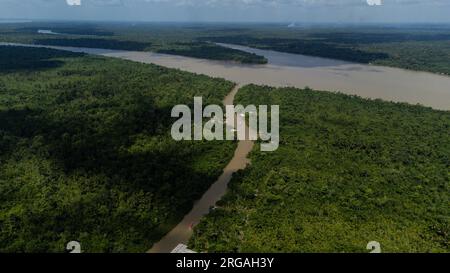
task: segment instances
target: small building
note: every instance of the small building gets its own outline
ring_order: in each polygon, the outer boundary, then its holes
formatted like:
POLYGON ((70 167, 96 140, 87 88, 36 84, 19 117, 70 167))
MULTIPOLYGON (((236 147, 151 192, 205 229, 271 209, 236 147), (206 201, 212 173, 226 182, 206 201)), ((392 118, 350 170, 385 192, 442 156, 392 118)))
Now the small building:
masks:
POLYGON ((171 252, 172 253, 196 253, 196 252, 191 250, 187 248, 187 246, 183 244, 180 244, 176 246, 171 252))

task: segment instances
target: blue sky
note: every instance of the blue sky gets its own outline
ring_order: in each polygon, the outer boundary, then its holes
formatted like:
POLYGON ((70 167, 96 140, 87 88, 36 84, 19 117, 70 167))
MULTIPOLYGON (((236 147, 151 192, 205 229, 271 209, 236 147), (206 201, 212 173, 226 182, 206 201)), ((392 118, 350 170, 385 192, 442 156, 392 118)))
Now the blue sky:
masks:
POLYGON ((400 22, 450 22, 450 0, 292 0, 0 0, 0 18, 5 18, 68 20, 104 20, 127 21, 188 21, 255 22, 387 22, 391 23, 400 22))

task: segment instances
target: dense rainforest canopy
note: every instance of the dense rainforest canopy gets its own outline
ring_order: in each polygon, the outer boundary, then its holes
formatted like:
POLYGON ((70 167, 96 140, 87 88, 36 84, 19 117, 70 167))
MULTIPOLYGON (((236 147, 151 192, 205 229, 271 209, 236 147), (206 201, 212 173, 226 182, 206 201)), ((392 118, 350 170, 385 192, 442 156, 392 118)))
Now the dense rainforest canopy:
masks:
POLYGON ((74 240, 81 242, 83 252, 144 252, 175 224, 218 176, 233 154, 235 144, 231 142, 175 142, 170 135, 172 107, 177 104, 192 104, 193 96, 202 96, 206 103, 220 104, 223 98, 234 86, 229 82, 151 65, 40 48, 0 47, 0 252, 64 252, 67 242, 74 240))
MULTIPOLYGON (((204 97, 204 104, 218 104, 234 85, 230 82, 150 65, 41 48, 0 47, 0 252, 62 252, 69 240, 81 240, 83 250, 89 252, 140 252, 146 250, 176 223, 216 178, 233 153, 236 144, 228 142, 174 142, 169 134, 171 124, 170 111, 175 104, 192 104, 195 95, 204 97)), ((250 85, 242 89, 237 96, 238 104, 280 104, 281 122, 281 141, 279 151, 261 154, 257 146, 251 156, 252 164, 233 178, 230 191, 217 209, 197 227, 189 246, 199 251, 222 252, 363 252, 368 241, 380 241, 384 252, 448 252, 450 239, 450 113, 425 107, 371 100, 334 93, 288 88, 280 89, 250 85)), ((147 50, 203 58, 260 64, 267 61, 264 57, 218 46, 211 42, 230 42, 261 48, 426 71, 450 75, 450 28, 446 26, 383 27, 289 28, 279 25, 248 24, 244 25, 108 24, 25 23, 0 25, 0 41, 136 50, 147 50), (37 34, 38 29, 49 29, 61 34, 37 34)))
POLYGON ((380 241, 383 252, 450 252, 450 112, 438 111, 420 106, 363 99, 341 94, 289 88, 281 89, 251 85, 241 89, 236 97, 237 103, 263 105, 280 105, 280 149, 271 153, 261 153, 258 146, 251 155, 251 165, 232 179, 229 192, 219 204, 219 208, 205 218, 195 229, 195 234, 190 243, 190 247, 198 251, 215 252, 365 252, 368 241, 380 241))

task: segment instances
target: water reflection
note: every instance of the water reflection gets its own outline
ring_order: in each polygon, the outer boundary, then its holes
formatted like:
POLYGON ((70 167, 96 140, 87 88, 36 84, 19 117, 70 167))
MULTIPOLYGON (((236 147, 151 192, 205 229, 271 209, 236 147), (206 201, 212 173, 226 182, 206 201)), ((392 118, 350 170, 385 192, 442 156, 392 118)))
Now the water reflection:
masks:
POLYGON ((269 64, 279 66, 287 66, 308 68, 325 67, 332 67, 347 66, 353 64, 355 64, 351 62, 317 57, 307 56, 303 55, 280 52, 269 50, 264 50, 238 45, 229 44, 221 43, 216 43, 219 45, 230 48, 240 50, 245 52, 252 53, 263 56, 267 58, 269 64))

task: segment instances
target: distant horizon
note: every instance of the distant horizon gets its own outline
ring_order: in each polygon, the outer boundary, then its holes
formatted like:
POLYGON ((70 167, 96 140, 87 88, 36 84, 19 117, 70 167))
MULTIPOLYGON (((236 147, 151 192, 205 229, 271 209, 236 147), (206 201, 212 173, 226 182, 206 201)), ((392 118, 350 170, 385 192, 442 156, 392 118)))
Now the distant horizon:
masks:
POLYGON ((414 23, 424 23, 439 24, 450 23, 450 1, 446 0, 276 0, 161 0, 24 0, 20 1, 10 0, 2 0, 0 4, 0 18, 10 19, 15 18, 38 21, 61 21, 142 22, 178 22, 187 23, 191 22, 250 23, 290 23, 295 22, 313 24, 331 23, 348 24, 383 23, 389 24, 414 23))
POLYGON ((317 22, 311 21, 236 21, 232 22, 228 21, 174 21, 166 20, 168 21, 160 20, 117 20, 109 19, 111 20, 91 19, 60 19, 38 18, 0 18, 0 22, 7 21, 6 23, 31 23, 35 22, 50 23, 139 23, 172 24, 223 24, 228 25, 251 24, 281 25, 288 25, 293 23, 300 25, 327 25, 331 24, 336 25, 377 25, 384 26, 407 25, 450 25, 450 21, 432 22, 415 22, 411 21, 399 22, 362 22, 344 21, 340 22, 328 21, 317 22))

